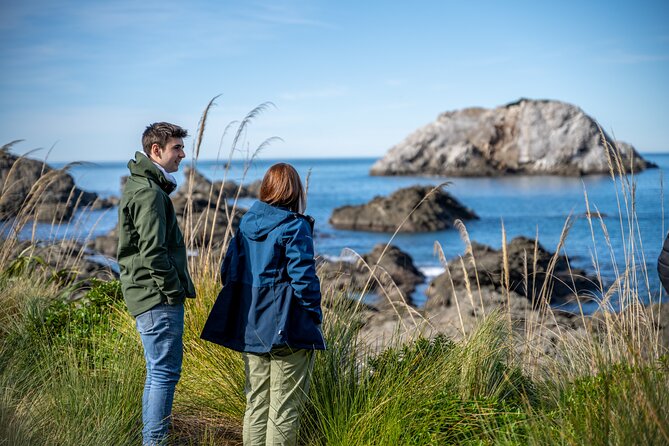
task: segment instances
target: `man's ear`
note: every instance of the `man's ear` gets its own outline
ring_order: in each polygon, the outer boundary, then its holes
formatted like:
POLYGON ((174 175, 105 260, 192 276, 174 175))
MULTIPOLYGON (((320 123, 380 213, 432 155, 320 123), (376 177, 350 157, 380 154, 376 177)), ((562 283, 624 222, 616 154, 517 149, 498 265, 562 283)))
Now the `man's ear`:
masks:
POLYGON ((162 152, 162 150, 159 144, 155 143, 151 145, 151 154, 156 157, 160 158, 160 156, 162 152))

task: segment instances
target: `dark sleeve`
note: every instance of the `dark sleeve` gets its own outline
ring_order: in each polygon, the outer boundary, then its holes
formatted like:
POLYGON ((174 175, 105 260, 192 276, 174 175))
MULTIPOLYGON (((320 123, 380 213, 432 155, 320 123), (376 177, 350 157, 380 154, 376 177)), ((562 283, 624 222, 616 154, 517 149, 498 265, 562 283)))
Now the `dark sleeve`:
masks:
POLYGON ((658 260, 658 272, 660 280, 666 292, 669 293, 669 234, 665 240, 661 253, 658 260))
POLYGON ((159 290, 169 301, 180 299, 185 296, 185 291, 182 286, 175 266, 171 260, 169 255, 166 238, 167 234, 166 209, 167 204, 161 196, 151 189, 146 189, 138 192, 132 211, 134 224, 139 236, 138 245, 142 261, 142 266, 146 267, 159 290))
POLYGON ((222 287, 226 285, 230 279, 236 280, 236 270, 239 263, 239 250, 238 243, 240 235, 238 230, 229 243, 222 264, 221 262, 220 278, 222 287))
POLYGON ((300 217, 289 223, 283 235, 286 249, 287 265, 287 271, 291 281, 291 285, 300 304, 303 308, 311 313, 312 317, 317 324, 322 322, 322 314, 320 306, 321 297, 319 280, 316 274, 312 233, 308 222, 300 217))

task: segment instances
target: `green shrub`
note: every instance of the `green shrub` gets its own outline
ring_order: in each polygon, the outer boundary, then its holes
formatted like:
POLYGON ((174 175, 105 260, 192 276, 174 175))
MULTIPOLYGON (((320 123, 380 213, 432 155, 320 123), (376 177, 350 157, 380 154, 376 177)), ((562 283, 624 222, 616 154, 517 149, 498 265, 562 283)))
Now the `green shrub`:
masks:
POLYGON ((121 309, 122 298, 120 281, 104 281, 92 279, 91 289, 80 299, 70 300, 65 297, 59 297, 51 301, 41 314, 34 314, 32 322, 36 331, 48 334, 50 338, 85 339, 90 338, 94 331, 109 329, 110 315, 114 309, 121 309))

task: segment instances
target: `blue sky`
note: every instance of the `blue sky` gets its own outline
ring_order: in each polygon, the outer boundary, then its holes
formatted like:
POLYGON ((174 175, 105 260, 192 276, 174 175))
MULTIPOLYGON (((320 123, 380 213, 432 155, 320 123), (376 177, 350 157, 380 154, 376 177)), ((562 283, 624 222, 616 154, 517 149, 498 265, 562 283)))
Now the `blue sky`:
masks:
MULTIPOLYGON (((72 1, 0 0, 0 144, 24 138, 14 152, 52 148, 50 161, 127 160, 140 146, 140 135, 146 125, 159 119, 181 124, 194 134, 202 111, 212 96, 222 93, 210 115, 201 157, 215 159, 227 123, 240 119, 257 105, 270 100, 274 105, 250 124, 243 147, 254 149, 268 137, 282 137, 262 152, 269 158, 363 156, 379 156, 418 127, 433 121, 440 112, 471 106, 495 107, 522 97, 558 99, 578 105, 620 139, 631 143, 643 152, 669 152, 669 1, 540 2, 534 1, 327 1, 72 1)), ((222 149, 226 153, 231 137, 225 136, 222 149)))

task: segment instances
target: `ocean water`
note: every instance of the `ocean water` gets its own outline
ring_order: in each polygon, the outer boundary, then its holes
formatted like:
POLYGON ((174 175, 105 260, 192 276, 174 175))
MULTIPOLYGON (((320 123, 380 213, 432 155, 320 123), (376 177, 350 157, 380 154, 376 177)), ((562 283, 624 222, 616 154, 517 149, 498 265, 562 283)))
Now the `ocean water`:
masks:
MULTIPOLYGON (((368 171, 376 158, 350 159, 293 159, 279 160, 292 163, 305 181, 308 176, 308 213, 316 218, 315 248, 318 254, 334 258, 350 256, 349 249, 362 254, 370 251, 376 243, 388 243, 392 234, 338 230, 329 225, 328 220, 334 208, 342 205, 365 203, 377 195, 387 195, 400 188, 415 185, 435 185, 448 180, 447 190, 466 206, 474 210, 481 219, 465 223, 470 239, 497 248, 502 245, 502 224, 508 241, 517 236, 538 237, 541 244, 550 251, 555 251, 567 219, 572 222, 563 250, 572 261, 572 266, 595 272, 595 258, 605 282, 610 284, 625 265, 624 254, 630 247, 630 235, 626 209, 632 204, 625 201, 620 185, 607 176, 591 176, 580 178, 545 176, 512 176, 500 178, 380 177, 369 176, 368 171), (604 230, 598 220, 594 218, 592 230, 586 218, 586 193, 591 211, 603 214, 604 230)), ((660 166, 628 178, 636 185, 635 208, 638 224, 633 227, 638 256, 637 271, 648 270, 650 295, 659 298, 660 286, 656 271, 657 259, 667 230, 666 223, 669 212, 664 204, 662 180, 669 172, 669 154, 649 154, 644 156, 660 166)), ((435 243, 439 243, 448 259, 463 253, 464 244, 457 229, 417 234, 398 234, 391 242, 410 254, 418 267, 431 278, 444 271, 435 252, 435 243)), ((126 162, 106 162, 73 166, 70 171, 79 187, 96 192, 105 197, 120 194, 120 177, 127 174, 126 162)), ((117 223, 116 208, 76 216, 68 227, 52 228, 48 225, 38 225, 36 229, 41 238, 57 237, 92 238, 110 231, 117 223)), ((209 179, 218 180, 224 177, 224 162, 199 160, 196 167, 209 179)), ((245 182, 261 179, 267 167, 278 160, 255 160, 246 173, 245 182)), ((240 181, 244 176, 245 163, 233 160, 226 178, 240 181)), ((424 287, 416 292, 413 299, 419 303, 424 302, 424 287)), ((240 200, 240 206, 247 207, 253 200, 240 200)), ((181 171, 175 175, 179 183, 184 182, 181 171)))

